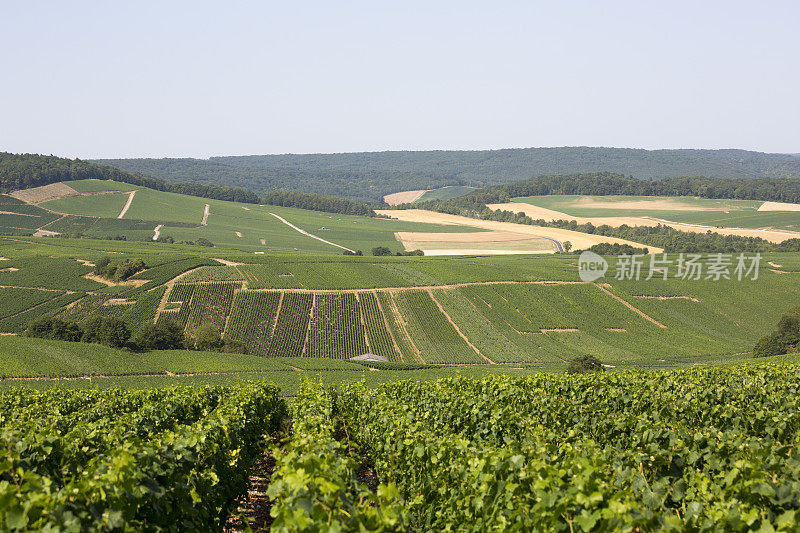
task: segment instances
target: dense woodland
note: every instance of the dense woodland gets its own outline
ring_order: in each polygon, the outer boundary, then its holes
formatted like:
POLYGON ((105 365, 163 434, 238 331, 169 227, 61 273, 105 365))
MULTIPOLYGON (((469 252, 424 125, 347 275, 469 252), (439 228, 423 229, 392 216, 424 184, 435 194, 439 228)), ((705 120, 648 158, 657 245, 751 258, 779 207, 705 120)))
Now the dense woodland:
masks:
POLYGON ((459 210, 482 211, 486 204, 507 202, 516 197, 551 195, 585 195, 676 196, 691 196, 713 199, 730 199, 772 201, 800 203, 800 178, 780 178, 746 179, 695 177, 680 177, 655 180, 644 180, 607 172, 554 175, 544 175, 513 183, 488 187, 454 199, 416 203, 414 207, 421 207, 454 213, 459 210))
POLYGON ((126 172, 110 166, 101 165, 79 160, 33 154, 13 154, 0 152, 0 192, 6 192, 45 185, 56 182, 89 179, 106 179, 145 187, 160 191, 170 192, 198 197, 253 204, 265 204, 308 209, 326 212, 374 216, 372 209, 364 204, 340 198, 333 198, 310 193, 302 193, 287 191, 272 191, 263 198, 251 191, 233 187, 187 182, 176 183, 135 173, 126 172))
POLYGON ((800 177, 800 157, 788 154, 769 154, 740 150, 647 150, 614 148, 562 147, 469 151, 407 151, 325 154, 296 154, 214 157, 210 159, 120 159, 95 161, 123 169, 173 181, 187 181, 238 186, 263 194, 270 190, 291 189, 345 197, 362 201, 378 202, 386 194, 405 190, 430 189, 450 185, 484 186, 507 183, 543 174, 570 174, 603 170, 649 180, 675 176, 704 176, 737 178, 800 177))

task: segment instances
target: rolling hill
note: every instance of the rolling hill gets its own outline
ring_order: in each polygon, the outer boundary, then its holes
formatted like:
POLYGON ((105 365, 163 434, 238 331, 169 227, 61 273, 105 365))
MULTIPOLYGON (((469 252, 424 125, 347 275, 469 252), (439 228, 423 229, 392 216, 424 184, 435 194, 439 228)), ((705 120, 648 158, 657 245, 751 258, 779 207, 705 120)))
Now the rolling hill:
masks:
POLYGON ((378 203, 384 195, 407 190, 434 189, 449 185, 482 186, 507 183, 539 175, 607 171, 648 179, 682 176, 725 177, 729 178, 800 177, 800 159, 790 154, 771 154, 742 150, 654 150, 588 147, 558 147, 471 151, 411 151, 328 154, 298 154, 213 157, 207 160, 186 158, 140 159, 112 159, 94 160, 98 163, 167 180, 242 187, 260 193, 277 189, 295 189, 378 203))

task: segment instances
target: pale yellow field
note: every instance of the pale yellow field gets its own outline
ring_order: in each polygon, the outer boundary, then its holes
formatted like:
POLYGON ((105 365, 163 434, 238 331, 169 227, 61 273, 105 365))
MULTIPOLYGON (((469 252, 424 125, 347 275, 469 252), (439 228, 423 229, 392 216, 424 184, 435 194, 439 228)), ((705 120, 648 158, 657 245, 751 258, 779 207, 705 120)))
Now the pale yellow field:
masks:
POLYGON ((800 204, 796 204, 780 202, 773 202, 769 201, 764 203, 759 207, 758 211, 800 211, 800 204))
MULTIPOLYGON (((546 221, 563 220, 574 221, 580 224, 591 223, 597 226, 605 224, 614 227, 618 227, 622 225, 635 226, 650 226, 665 225, 681 231, 696 233, 705 233, 709 231, 723 235, 729 235, 749 237, 758 237, 774 243, 780 243, 791 238, 800 238, 800 232, 794 232, 786 230, 739 228, 723 228, 693 224, 680 223, 651 217, 576 217, 557 211, 535 206, 525 203, 512 202, 501 204, 488 204, 487 207, 494 210, 502 210, 525 214, 534 219, 542 219, 546 221)), ((781 204, 788 206, 797 204, 781 204)))
MULTIPOLYGON (((484 238, 484 242, 492 242, 495 232, 518 234, 530 238, 552 239, 563 243, 567 241, 572 243, 574 249, 587 249, 595 244, 604 243, 611 243, 628 244, 638 248, 647 247, 651 253, 662 253, 663 249, 657 248, 626 240, 578 232, 564 229, 533 226, 503 222, 488 221, 418 209, 408 210, 379 210, 377 213, 405 221, 473 227, 490 230, 484 238)), ((479 242, 470 242, 463 245, 458 251, 467 254, 479 253, 486 248, 479 242)), ((439 234, 442 241, 457 242, 459 238, 457 233, 453 234, 439 234), (448 239, 448 235, 457 236, 448 239)), ((501 253, 526 253, 521 251, 510 251, 506 250, 501 253)), ((473 239, 480 239, 479 232, 473 239)))
POLYGON ((383 197, 384 202, 389 205, 393 206, 405 203, 410 203, 418 200, 421 196, 427 192, 427 190, 412 190, 410 191, 404 191, 387 195, 383 197))
POLYGON ((505 254, 552 253, 556 251, 556 245, 550 240, 519 233, 500 231, 488 231, 486 232, 447 233, 399 232, 394 233, 396 237, 403 245, 406 250, 423 250, 426 255, 458 255, 479 253, 492 255, 505 254))
POLYGON ((10 195, 25 202, 34 204, 48 201, 56 199, 79 195, 80 193, 71 187, 62 182, 42 186, 13 192, 10 195))

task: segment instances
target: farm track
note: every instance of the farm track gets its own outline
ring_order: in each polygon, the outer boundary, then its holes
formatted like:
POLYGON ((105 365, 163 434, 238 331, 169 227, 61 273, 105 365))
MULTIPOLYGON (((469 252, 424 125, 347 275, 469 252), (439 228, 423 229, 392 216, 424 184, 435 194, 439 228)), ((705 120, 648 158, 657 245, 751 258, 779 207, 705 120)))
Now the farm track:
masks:
POLYGON ((625 300, 618 296, 612 292, 602 284, 598 283, 593 283, 596 287, 624 305, 644 318, 649 321, 663 329, 667 329, 667 326, 657 321, 625 300))
POLYGON ((117 217, 118 219, 122 219, 129 209, 133 201, 135 194, 138 191, 134 190, 128 194, 128 198, 124 206, 121 211, 117 217))
POLYGON ((302 234, 322 242, 333 246, 350 252, 355 253, 355 250, 350 249, 344 246, 326 240, 322 238, 312 234, 296 226, 277 214, 269 212, 269 214, 275 217, 283 223, 302 234))
POLYGON ((469 346, 480 356, 490 364, 496 364, 495 362, 483 354, 468 338, 461 330, 446 311, 440 302, 435 297, 432 289, 427 289, 428 294, 435 304, 457 333, 465 342, 469 346))
POLYGON ((207 204, 204 205, 204 210, 201 222, 200 223, 201 226, 207 226, 208 222, 208 219, 210 211, 210 204, 205 203, 207 204))

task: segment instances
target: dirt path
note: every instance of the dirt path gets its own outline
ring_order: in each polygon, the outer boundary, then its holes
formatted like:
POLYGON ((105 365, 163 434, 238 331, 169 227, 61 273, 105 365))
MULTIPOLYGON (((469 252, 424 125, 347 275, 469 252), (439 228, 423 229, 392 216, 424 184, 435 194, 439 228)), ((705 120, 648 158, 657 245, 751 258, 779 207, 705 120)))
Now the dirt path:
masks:
POLYGON ((668 300, 683 299, 695 302, 700 302, 697 298, 689 296, 684 295, 676 296, 664 296, 642 295, 634 295, 633 298, 649 299, 662 300, 668 300))
POLYGON ((495 362, 483 354, 475 345, 471 343, 467 336, 463 333, 433 294, 432 288, 427 290, 427 291, 431 298, 448 321, 460 337, 480 356, 490 364, 496 364, 495 362))
POLYGON ((204 205, 204 210, 202 218, 200 225, 203 226, 207 226, 208 217, 210 212, 210 204, 205 203, 207 204, 204 205))
POLYGON ((388 293, 389 297, 389 302, 390 310, 395 318, 395 322, 398 324, 402 331, 402 333, 414 351, 417 358, 423 364, 427 364, 423 357, 421 356, 421 352, 416 345, 407 330, 405 321, 396 304, 393 293, 391 291, 388 293))
POLYGON ((122 219, 127 212, 131 205, 134 198, 135 194, 138 191, 134 190, 129 193, 128 198, 122 210, 118 216, 117 219, 122 219))
POLYGON ((156 226, 154 230, 154 234, 152 238, 153 241, 157 241, 160 236, 161 229, 163 228, 163 224, 160 224, 156 226))
POLYGON ((275 213, 271 213, 269 214, 275 217, 288 226, 302 234, 315 239, 322 242, 333 246, 350 252, 355 253, 355 251, 341 245, 328 241, 310 233, 294 225, 275 213))
POLYGON ((641 316, 647 320, 664 329, 667 329, 667 326, 657 321, 645 313, 623 299, 613 293, 600 283, 594 283, 594 285, 607 294, 627 307, 641 316))

